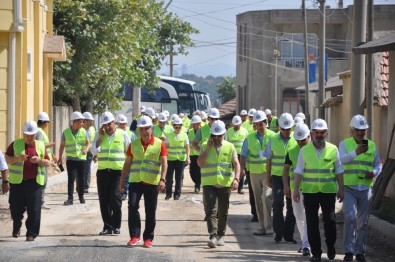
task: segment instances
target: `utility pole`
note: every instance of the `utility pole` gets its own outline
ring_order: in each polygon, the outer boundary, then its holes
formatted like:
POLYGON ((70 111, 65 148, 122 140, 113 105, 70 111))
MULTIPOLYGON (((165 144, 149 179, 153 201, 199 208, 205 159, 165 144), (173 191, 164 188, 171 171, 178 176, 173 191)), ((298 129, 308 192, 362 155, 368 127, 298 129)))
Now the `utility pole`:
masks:
MULTIPOLYGON (((374 132, 373 123, 374 119, 373 114, 373 87, 374 83, 373 78, 373 54, 368 54, 366 58, 366 66, 367 66, 366 70, 367 74, 366 85, 366 99, 367 117, 367 121, 371 127, 367 131, 367 137, 373 141, 374 136, 374 132)), ((374 26, 374 0, 368 0, 367 9, 367 15, 368 13, 367 22, 367 42, 371 41, 373 40, 374 26)))
POLYGON ((307 17, 305 5, 305 0, 302 0, 302 14, 304 22, 304 57, 305 83, 305 104, 304 111, 306 119, 306 123, 309 127, 310 125, 309 100, 309 76, 308 55, 308 48, 307 27, 307 17))
POLYGON ((318 117, 322 119, 325 119, 325 109, 322 104, 323 104, 325 96, 325 90, 324 92, 325 84, 325 34, 326 36, 325 28, 326 30, 325 21, 325 0, 317 0, 320 4, 320 33, 319 40, 320 38, 319 44, 320 48, 319 49, 319 80, 318 101, 318 117))
MULTIPOLYGON (((361 54, 356 54, 352 53, 351 62, 351 90, 350 109, 351 117, 357 114, 364 115, 364 109, 365 69, 365 55, 361 54)), ((353 12, 352 35, 352 47, 358 46, 366 41, 366 22, 367 0, 354 0, 353 12)))
POLYGON ((276 116, 278 113, 278 83, 277 79, 278 75, 278 58, 280 54, 279 55, 278 44, 277 34, 276 32, 275 43, 275 49, 273 53, 275 58, 275 64, 274 83, 274 109, 276 116))

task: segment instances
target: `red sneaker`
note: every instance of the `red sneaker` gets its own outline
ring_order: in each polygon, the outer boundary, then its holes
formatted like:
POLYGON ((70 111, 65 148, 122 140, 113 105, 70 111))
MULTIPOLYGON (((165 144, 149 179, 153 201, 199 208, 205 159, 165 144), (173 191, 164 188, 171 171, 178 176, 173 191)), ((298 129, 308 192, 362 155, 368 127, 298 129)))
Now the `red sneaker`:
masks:
POLYGON ((141 239, 137 237, 133 237, 128 241, 127 246, 134 246, 141 242, 141 239))
POLYGON ((149 239, 145 240, 144 241, 144 245, 143 243, 144 247, 148 248, 152 248, 152 241, 149 239))

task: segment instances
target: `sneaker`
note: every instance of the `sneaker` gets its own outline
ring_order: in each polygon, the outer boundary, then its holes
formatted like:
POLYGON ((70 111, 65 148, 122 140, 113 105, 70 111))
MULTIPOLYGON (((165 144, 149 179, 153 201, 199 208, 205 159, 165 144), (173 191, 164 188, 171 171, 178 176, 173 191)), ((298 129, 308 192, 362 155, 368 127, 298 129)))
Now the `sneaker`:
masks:
POLYGON ((330 247, 328 247, 327 254, 327 256, 329 260, 333 260, 334 259, 336 255, 336 251, 334 246, 330 247))
POLYGON ((120 229, 119 228, 115 228, 115 230, 114 228, 112 233, 116 235, 119 235, 120 233, 120 229))
POLYGON ((217 241, 217 246, 225 246, 225 243, 224 236, 221 236, 217 241))
POLYGON ((141 239, 137 237, 133 237, 128 241, 127 246, 134 246, 141 242, 141 239))
POLYGON ((46 205, 44 203, 41 207, 41 209, 48 210, 51 208, 46 205))
POLYGON ((210 237, 210 239, 207 243, 207 245, 211 248, 216 248, 217 242, 217 238, 215 236, 211 236, 213 237, 210 237))
POLYGON ((89 193, 89 189, 84 189, 84 193, 89 193))
POLYGON ((18 238, 20 235, 20 229, 15 229, 12 231, 12 235, 14 238, 18 238))
POLYGON ((174 195, 174 200, 179 200, 180 198, 179 194, 178 196, 177 194, 175 197, 174 195))
POLYGON ((103 231, 99 232, 99 235, 111 235, 112 234, 112 230, 110 229, 103 229, 103 231))
POLYGON ((366 260, 364 255, 362 254, 357 254, 356 257, 356 261, 365 262, 366 260))
POLYGON ((196 187, 195 186, 195 191, 194 189, 195 194, 199 194, 200 193, 200 189, 196 187))
POLYGON ((86 203, 84 197, 80 197, 79 200, 81 204, 85 204, 86 203))
POLYGON ((64 205, 73 205, 73 199, 68 199, 68 200, 64 202, 64 205))
POLYGON ((353 261, 353 253, 349 252, 345 253, 345 255, 343 259, 343 261, 353 261))
POLYGON ((244 194, 244 191, 242 190, 238 190, 238 194, 244 194))
POLYGON ((309 248, 305 247, 307 248, 303 248, 301 253, 302 253, 303 256, 310 256, 310 252, 309 248))
POLYGON ((144 243, 143 246, 147 248, 152 248, 152 241, 150 239, 146 239, 145 241, 144 239, 144 243))
POLYGON ((166 195, 165 200, 169 200, 171 197, 171 195, 166 195))
POLYGON ((292 238, 285 238, 284 236, 284 241, 288 243, 295 244, 297 244, 297 241, 291 237, 292 238))
POLYGON ((281 242, 283 237, 281 236, 283 235, 277 234, 276 233, 274 240, 277 244, 278 243, 281 242))

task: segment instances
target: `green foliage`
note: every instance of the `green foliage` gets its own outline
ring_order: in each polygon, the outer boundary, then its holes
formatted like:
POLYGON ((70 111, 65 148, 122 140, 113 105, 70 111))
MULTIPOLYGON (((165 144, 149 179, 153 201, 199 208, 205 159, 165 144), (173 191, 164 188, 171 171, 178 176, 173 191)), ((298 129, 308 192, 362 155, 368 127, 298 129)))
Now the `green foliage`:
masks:
POLYGON ((224 77, 222 83, 217 86, 220 99, 221 99, 222 103, 228 102, 236 97, 236 81, 234 78, 224 77))
POLYGON ((56 35, 65 35, 68 61, 54 63, 54 76, 55 104, 68 104, 72 101, 80 100, 83 106, 94 104, 93 111, 100 113, 106 109, 115 110, 120 107, 120 97, 116 95, 124 82, 131 83, 135 86, 155 86, 157 82, 156 71, 160 68, 161 62, 170 52, 174 54, 186 54, 186 47, 194 45, 189 35, 199 32, 188 23, 183 21, 178 17, 164 10, 163 3, 159 3, 154 0, 86 0, 82 1, 68 0, 54 0, 54 30, 56 35))

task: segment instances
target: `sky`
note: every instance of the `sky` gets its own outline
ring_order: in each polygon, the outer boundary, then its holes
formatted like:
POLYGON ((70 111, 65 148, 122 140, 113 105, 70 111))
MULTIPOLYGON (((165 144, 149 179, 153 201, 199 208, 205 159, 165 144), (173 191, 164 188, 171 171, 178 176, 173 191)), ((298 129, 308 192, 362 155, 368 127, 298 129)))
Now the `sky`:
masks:
MULTIPOLYGON (((236 15, 245 12, 255 10, 290 9, 299 9, 301 6, 301 0, 173 0, 167 10, 177 15, 184 20, 189 22, 194 27, 198 29, 201 33, 191 36, 196 45, 186 50, 190 53, 186 56, 177 56, 173 58, 175 76, 185 73, 194 74, 204 76, 210 74, 216 76, 235 76, 236 68, 236 15)), ((159 74, 169 75, 169 59, 165 60, 159 74)), ((319 5, 316 0, 306 0, 306 8, 311 9, 317 9, 319 5)), ((374 0, 374 4, 395 4, 395 0, 374 0)), ((339 0, 326 0, 326 4, 334 8, 338 6, 339 0)), ((353 4, 353 0, 343 0, 344 7, 353 4)), ((171 0, 164 0, 166 6, 171 0)))

